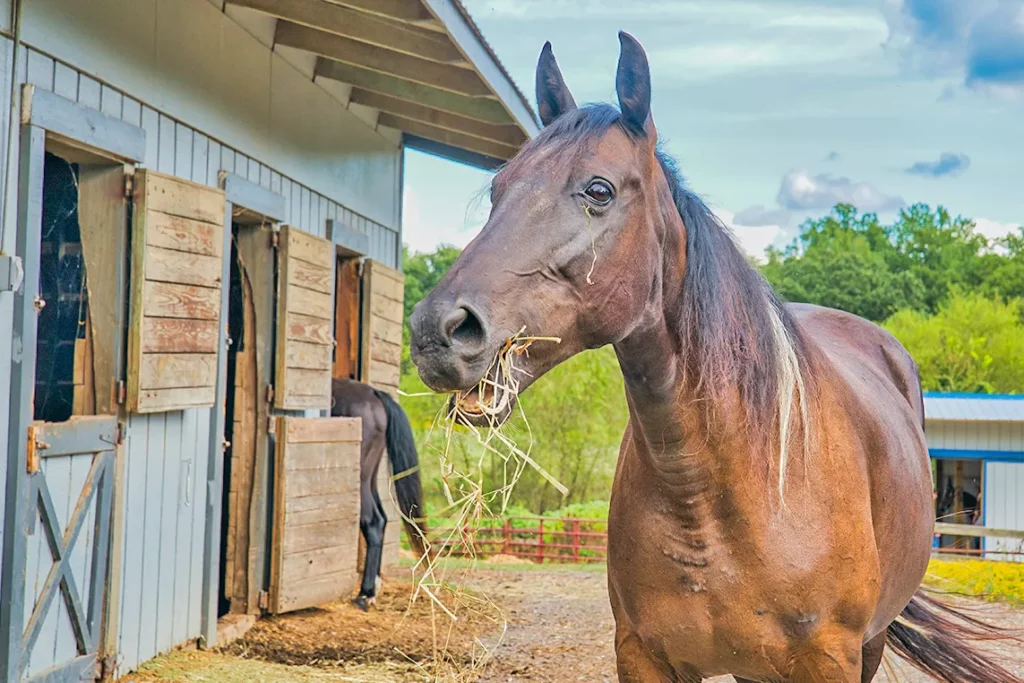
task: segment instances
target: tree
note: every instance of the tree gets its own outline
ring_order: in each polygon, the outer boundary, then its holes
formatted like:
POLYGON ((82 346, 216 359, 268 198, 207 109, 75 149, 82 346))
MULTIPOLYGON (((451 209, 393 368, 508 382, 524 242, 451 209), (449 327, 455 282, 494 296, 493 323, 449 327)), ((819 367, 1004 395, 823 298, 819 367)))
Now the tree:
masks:
POLYGON ((448 245, 441 245, 432 253, 410 253, 407 246, 403 244, 403 269, 405 278, 403 340, 401 363, 402 374, 406 374, 413 370, 409 348, 410 343, 408 322, 415 305, 425 297, 440 281, 451 267, 461 252, 458 248, 448 245))
POLYGON ((806 302, 846 310, 871 320, 883 320, 900 308, 919 308, 924 298, 924 287, 915 275, 906 271, 894 271, 889 264, 896 256, 896 249, 889 239, 887 229, 880 225, 875 214, 858 215, 852 206, 838 205, 831 214, 821 219, 806 221, 798 239, 784 251, 770 249, 762 271, 784 300, 806 302))
POLYGON ((976 293, 966 294, 955 291, 933 316, 911 310, 900 311, 885 322, 885 327, 902 342, 918 364, 923 387, 927 391, 942 391, 996 393, 1018 393, 1024 390, 1024 326, 1021 321, 1021 306, 1017 299, 1008 303, 976 293))
POLYGON ((762 271, 783 298, 843 309, 880 323, 898 310, 915 310, 934 314, 955 288, 980 291, 1007 300, 1024 295, 1024 232, 993 243, 975 231, 973 220, 952 215, 940 205, 936 210, 920 203, 903 210, 892 225, 882 225, 875 214, 859 215, 853 206, 840 204, 826 217, 804 222, 799 236, 784 250, 770 249, 762 271))

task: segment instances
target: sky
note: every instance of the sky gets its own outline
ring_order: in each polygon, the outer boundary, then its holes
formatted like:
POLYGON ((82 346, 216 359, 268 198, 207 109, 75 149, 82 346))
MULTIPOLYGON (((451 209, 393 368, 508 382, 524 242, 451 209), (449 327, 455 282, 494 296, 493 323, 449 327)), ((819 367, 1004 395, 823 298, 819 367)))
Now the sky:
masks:
MULTIPOLYGON (((706 201, 751 255, 760 256, 768 245, 782 246, 793 239, 803 219, 825 215, 836 202, 849 202, 890 221, 902 207, 921 202, 975 219, 979 230, 990 237, 1003 235, 1024 221, 1024 0, 463 0, 490 44, 534 109, 534 70, 543 43, 549 39, 566 81, 577 102, 614 101, 619 29, 632 33, 646 49, 652 72, 653 117, 665 150, 674 157, 691 190, 706 201)), ((490 173, 411 150, 406 152, 403 216, 404 241, 415 251, 428 251, 443 243, 464 247, 487 222, 490 173)))

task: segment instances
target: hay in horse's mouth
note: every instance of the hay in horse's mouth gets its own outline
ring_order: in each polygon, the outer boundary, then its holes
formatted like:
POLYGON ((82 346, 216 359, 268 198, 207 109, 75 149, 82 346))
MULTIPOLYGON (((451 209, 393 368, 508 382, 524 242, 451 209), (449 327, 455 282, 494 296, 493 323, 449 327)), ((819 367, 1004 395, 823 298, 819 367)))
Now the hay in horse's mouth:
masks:
POLYGON ((498 426, 510 416, 521 386, 516 373, 526 373, 515 364, 517 358, 528 354, 529 347, 537 341, 562 342, 559 337, 524 336, 525 325, 520 331, 508 339, 498 351, 487 371, 475 387, 455 393, 451 406, 453 417, 464 424, 486 425, 492 427, 498 426))

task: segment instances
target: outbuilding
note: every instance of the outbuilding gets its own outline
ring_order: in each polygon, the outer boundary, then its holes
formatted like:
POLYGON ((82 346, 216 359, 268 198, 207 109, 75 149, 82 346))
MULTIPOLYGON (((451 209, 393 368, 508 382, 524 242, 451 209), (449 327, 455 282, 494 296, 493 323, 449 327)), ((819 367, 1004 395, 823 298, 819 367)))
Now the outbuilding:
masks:
MULTIPOLYGON (((358 550, 358 430, 345 418, 329 418, 331 377, 354 377, 393 392, 398 387, 402 320, 401 215, 404 149, 416 148, 489 169, 505 161, 539 129, 533 113, 459 0, 0 0, 0 96, 4 98, 0 206, 0 395, 11 399, 0 411, 2 542, 0 600, 0 681, 109 680, 178 645, 216 643, 219 617, 286 611, 341 597, 354 585, 358 550), (293 466, 308 451, 313 472, 293 466)), ((390 508, 385 562, 397 563, 398 515, 390 508)))
MULTIPOLYGON (((926 433, 933 466, 936 501, 936 516, 939 521, 960 524, 975 524, 995 529, 1024 531, 1024 395, 941 393, 925 393, 926 433)), ((1019 560, 1024 554, 1024 544, 1018 539, 993 537, 973 540, 943 535, 938 543, 945 548, 984 550, 990 553, 1022 553, 1006 557, 1019 560)))

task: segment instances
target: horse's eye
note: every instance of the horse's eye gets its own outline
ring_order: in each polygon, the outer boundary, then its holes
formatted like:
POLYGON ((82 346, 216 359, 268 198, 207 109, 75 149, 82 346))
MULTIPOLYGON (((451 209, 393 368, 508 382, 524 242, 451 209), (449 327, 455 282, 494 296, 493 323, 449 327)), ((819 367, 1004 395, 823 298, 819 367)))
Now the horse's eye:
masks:
POLYGON ((613 196, 613 192, 611 188, 606 182, 598 180, 591 183, 584 193, 597 204, 604 205, 610 202, 613 196))

